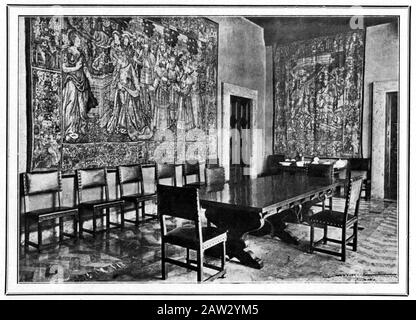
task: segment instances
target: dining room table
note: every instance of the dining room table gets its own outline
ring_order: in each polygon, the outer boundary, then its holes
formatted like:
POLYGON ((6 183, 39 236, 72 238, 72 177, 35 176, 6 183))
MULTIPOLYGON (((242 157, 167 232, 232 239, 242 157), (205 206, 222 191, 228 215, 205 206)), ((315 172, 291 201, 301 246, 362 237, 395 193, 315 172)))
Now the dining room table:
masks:
POLYGON ((303 173, 290 174, 284 172, 280 174, 253 178, 244 176, 228 181, 223 184, 200 186, 199 195, 201 206, 206 209, 206 217, 209 223, 214 225, 219 229, 227 231, 226 251, 229 258, 237 258, 241 264, 258 269, 263 268, 263 262, 261 258, 256 256, 247 246, 245 240, 248 234, 261 230, 267 222, 272 236, 281 236, 275 232, 285 232, 277 228, 273 228, 273 221, 272 216, 278 215, 291 208, 297 213, 301 212, 302 204, 315 199, 324 200, 333 196, 336 188, 345 184, 343 179, 311 177, 303 173))

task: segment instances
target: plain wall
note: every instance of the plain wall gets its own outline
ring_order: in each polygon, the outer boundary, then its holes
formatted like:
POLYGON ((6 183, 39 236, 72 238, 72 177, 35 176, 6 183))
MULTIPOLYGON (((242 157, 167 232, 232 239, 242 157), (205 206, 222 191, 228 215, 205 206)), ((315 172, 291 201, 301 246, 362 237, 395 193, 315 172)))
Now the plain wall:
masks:
MULTIPOLYGON (((363 157, 371 157, 372 107, 372 83, 382 81, 398 81, 399 77, 399 50, 398 25, 394 23, 389 23, 368 27, 366 31, 365 63, 364 78, 364 90, 363 113, 363 130, 362 137, 363 157)), ((384 132, 379 134, 385 134, 384 132)))
MULTIPOLYGON (((266 66, 266 48, 264 42, 263 29, 257 25, 244 18, 238 17, 208 17, 219 24, 218 74, 218 128, 222 128, 223 120, 221 117, 222 104, 221 97, 222 99, 221 83, 228 83, 253 90, 257 90, 258 94, 257 129, 262 129, 262 137, 261 154, 260 158, 262 163, 256 165, 261 172, 263 170, 263 161, 266 147, 270 143, 267 140, 268 134, 266 133, 265 108, 266 66)), ((221 147, 218 151, 221 152, 221 147)))

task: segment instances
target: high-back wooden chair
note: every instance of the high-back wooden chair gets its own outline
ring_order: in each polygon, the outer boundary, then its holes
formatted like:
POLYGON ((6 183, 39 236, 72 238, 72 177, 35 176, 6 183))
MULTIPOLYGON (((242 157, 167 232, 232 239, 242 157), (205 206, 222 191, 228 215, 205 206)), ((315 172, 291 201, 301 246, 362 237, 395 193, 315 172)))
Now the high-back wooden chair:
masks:
POLYGON ((220 184, 224 184, 225 182, 225 171, 224 167, 217 167, 213 168, 206 168, 205 171, 205 181, 207 185, 220 184))
POLYGON ((314 177, 331 178, 331 180, 334 176, 334 164, 332 163, 330 164, 309 164, 307 167, 307 172, 308 176, 314 177))
POLYGON ((185 161, 182 165, 183 185, 186 186, 193 186, 198 187, 204 184, 205 183, 201 181, 200 169, 200 165, 199 161, 195 160, 196 161, 185 161), (197 181, 189 183, 187 179, 190 176, 195 176, 197 181))
POLYGON ((97 218, 102 218, 105 214, 106 220, 106 229, 101 231, 109 231, 112 224, 117 227, 124 227, 124 200, 120 199, 110 200, 109 195, 109 188, 106 168, 99 168, 97 169, 82 169, 76 170, 76 182, 78 199, 79 217, 79 229, 80 237, 82 237, 84 231, 91 234, 95 237, 97 232, 97 226, 96 222, 97 218), (110 208, 116 208, 120 209, 121 217, 121 223, 113 222, 110 221, 110 208), (85 229, 83 226, 85 219, 91 217, 92 217, 93 229, 85 229), (94 193, 94 199, 86 199, 84 195, 88 189, 90 193, 94 193))
POLYGON ((363 177, 363 180, 362 191, 364 191, 365 199, 368 200, 371 198, 371 159, 369 158, 351 158, 349 159, 350 167, 350 173, 352 177, 361 176, 363 177))
POLYGON ((78 208, 72 207, 62 206, 61 202, 62 184, 62 176, 60 171, 47 171, 49 172, 22 173, 22 186, 23 206, 24 227, 25 241, 25 251, 28 250, 29 245, 37 248, 39 253, 44 246, 42 242, 42 232, 43 222, 59 219, 59 242, 63 241, 65 237, 77 239, 78 208), (52 201, 51 205, 45 206, 35 209, 30 209, 31 205, 31 201, 36 201, 32 199, 40 195, 45 196, 48 194, 52 196, 52 201), (70 217, 73 221, 73 233, 71 234, 64 232, 64 218, 70 217), (35 223, 37 227, 37 243, 30 241, 30 226, 35 223))
POLYGON ((171 179, 171 185, 175 186, 177 185, 176 172, 176 165, 171 163, 160 163, 156 164, 156 183, 159 184, 160 180, 167 179, 171 179))
POLYGON ((157 188, 158 202, 158 214, 160 218, 162 250, 161 252, 162 260, 162 279, 166 279, 167 275, 166 268, 166 262, 197 271, 197 282, 202 281, 204 266, 219 271, 203 281, 212 280, 225 275, 225 263, 226 249, 225 245, 227 237, 226 232, 222 232, 213 227, 202 227, 201 207, 199 201, 198 188, 166 186, 158 184, 157 188), (168 244, 174 245, 186 248, 186 263, 166 257, 166 245, 168 244), (220 267, 210 264, 204 262, 204 252, 210 248, 220 246, 221 265, 220 267), (168 232, 165 220, 166 216, 188 220, 193 222, 194 226, 188 226, 178 227, 168 232), (190 259, 190 250, 196 251, 197 257, 196 261, 190 259))
POLYGON ((141 165, 135 164, 137 165, 125 165, 117 167, 117 183, 120 189, 120 199, 124 200, 125 204, 130 203, 134 205, 135 213, 135 220, 124 218, 125 222, 133 223, 137 226, 141 223, 148 221, 157 217, 157 216, 151 214, 147 214, 145 209, 146 201, 156 199, 156 193, 154 192, 150 193, 145 191, 142 173, 142 169, 141 165), (142 212, 142 219, 139 219, 139 208, 142 212), (130 187, 130 189, 134 188, 133 191, 128 192, 130 187), (151 218, 146 218, 148 216, 151 218))
MULTIPOLYGON (((332 181, 334 178, 334 164, 332 163, 330 164, 309 164, 307 167, 307 175, 310 177, 322 178, 327 179, 332 181)), ((319 197, 306 204, 304 204, 305 209, 307 207, 316 206, 320 204, 323 211, 326 207, 326 202, 324 197, 324 201, 319 197)), ((332 208, 332 197, 330 197, 329 200, 329 204, 328 208, 332 208)))
POLYGON ((360 196, 362 184, 362 177, 356 177, 349 180, 347 193, 344 210, 343 212, 330 209, 326 209, 319 212, 310 217, 309 221, 310 227, 310 252, 312 253, 316 251, 341 257, 342 262, 346 260, 346 246, 348 245, 352 246, 353 251, 357 251, 358 239, 358 217, 360 201, 360 196), (328 238, 327 233, 327 227, 329 226, 339 228, 341 229, 341 240, 328 238), (321 248, 322 247, 316 247, 321 244, 325 244, 328 242, 333 242, 341 245, 341 252, 337 252, 321 248), (324 228, 324 237, 315 242, 314 237, 314 227, 320 227, 324 228), (347 239, 347 230, 351 228, 354 229, 352 233, 347 239))

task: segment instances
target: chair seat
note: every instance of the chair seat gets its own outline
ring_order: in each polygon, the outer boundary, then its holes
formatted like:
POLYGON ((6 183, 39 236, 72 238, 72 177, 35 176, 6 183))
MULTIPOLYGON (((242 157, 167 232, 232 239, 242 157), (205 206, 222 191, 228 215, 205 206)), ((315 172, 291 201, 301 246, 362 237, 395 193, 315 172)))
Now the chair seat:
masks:
POLYGON ((156 198, 157 197, 156 193, 143 193, 145 194, 139 193, 135 193, 137 194, 131 194, 122 196, 121 199, 126 201, 129 202, 139 202, 156 198))
MULTIPOLYGON (((337 227, 343 227, 344 212, 326 210, 318 212, 309 218, 309 223, 312 224, 319 224, 337 227)), ((357 221, 357 217, 353 215, 349 214, 348 213, 347 220, 347 226, 357 221)))
POLYGON ((124 204, 124 200, 118 199, 115 200, 95 200, 83 202, 79 204, 79 207, 82 208, 106 208, 124 204))
POLYGON ((78 212, 77 208, 61 206, 60 207, 50 208, 44 208, 31 211, 25 213, 25 216, 34 219, 32 218, 37 218, 45 220, 49 219, 53 219, 61 216, 70 215, 76 214, 78 212))
MULTIPOLYGON (((172 244, 192 249, 197 249, 199 245, 199 241, 196 237, 196 232, 195 227, 191 226, 185 226, 183 227, 178 227, 173 230, 168 232, 165 236, 165 241, 172 244)), ((202 245, 203 249, 209 248, 226 240, 227 236, 226 232, 223 232, 213 227, 203 227, 202 230, 203 241, 202 245)))

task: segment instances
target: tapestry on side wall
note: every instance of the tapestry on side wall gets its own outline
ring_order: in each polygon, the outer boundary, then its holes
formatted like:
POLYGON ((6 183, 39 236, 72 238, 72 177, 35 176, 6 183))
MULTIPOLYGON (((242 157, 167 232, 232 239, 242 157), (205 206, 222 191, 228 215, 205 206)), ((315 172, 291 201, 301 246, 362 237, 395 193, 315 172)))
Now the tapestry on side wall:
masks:
POLYGON ((298 153, 310 156, 314 155, 329 157, 359 157, 361 153, 361 131, 364 45, 364 31, 359 31, 352 32, 317 38, 309 40, 296 42, 282 46, 275 45, 273 49, 274 69, 274 153, 292 156, 298 153))
POLYGON ((164 157, 163 161, 181 161, 188 156, 191 148, 195 157, 205 160, 208 154, 215 154, 217 150, 217 141, 211 137, 217 126, 217 90, 218 24, 201 17, 39 17, 26 18, 26 47, 29 94, 28 107, 29 111, 28 170, 61 169, 66 172, 79 168, 96 167, 145 162, 164 157))

